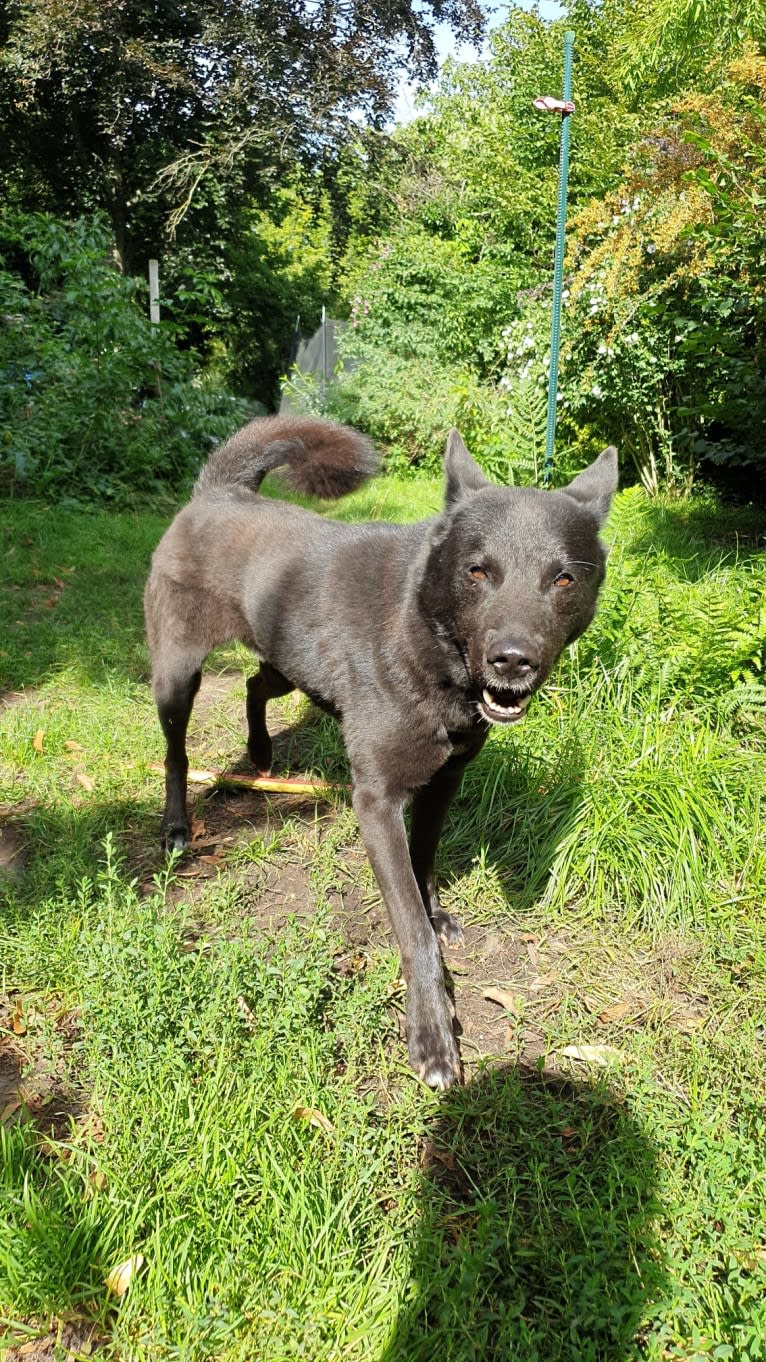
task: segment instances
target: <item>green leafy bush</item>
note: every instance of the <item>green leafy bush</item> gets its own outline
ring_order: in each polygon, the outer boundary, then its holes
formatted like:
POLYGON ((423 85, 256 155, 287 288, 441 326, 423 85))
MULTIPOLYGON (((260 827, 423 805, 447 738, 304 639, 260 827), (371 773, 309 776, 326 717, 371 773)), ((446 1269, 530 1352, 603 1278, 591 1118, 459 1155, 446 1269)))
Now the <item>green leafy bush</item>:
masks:
POLYGON ((325 387, 309 376, 293 373, 284 385, 295 408, 322 413, 367 431, 384 454, 386 470, 401 474, 411 469, 440 475, 446 438, 452 426, 458 427, 473 453, 490 475, 507 482, 528 480, 517 476, 513 457, 509 455, 507 399, 499 388, 481 382, 467 366, 448 365, 423 357, 404 358, 387 348, 364 344, 354 337, 343 339, 345 365, 325 387))
POLYGON ((139 284, 124 277, 113 265, 107 228, 99 219, 64 223, 43 215, 7 215, 0 222, 0 416, 3 426, 0 473, 5 488, 42 496, 80 501, 105 498, 122 503, 142 500, 161 491, 180 489, 192 477, 209 450, 239 424, 246 409, 224 390, 195 376, 194 357, 177 349, 172 328, 151 325, 143 309, 139 284))
POLYGON ((729 67, 729 84, 716 96, 693 95, 676 102, 634 148, 620 186, 579 213, 571 239, 572 295, 562 364, 566 416, 575 426, 596 425, 631 457, 645 486, 654 493, 663 485, 687 487, 700 467, 740 470, 740 486, 748 489, 763 471, 766 442, 766 387, 763 265, 766 248, 762 186, 766 157, 766 58, 753 53, 729 67))

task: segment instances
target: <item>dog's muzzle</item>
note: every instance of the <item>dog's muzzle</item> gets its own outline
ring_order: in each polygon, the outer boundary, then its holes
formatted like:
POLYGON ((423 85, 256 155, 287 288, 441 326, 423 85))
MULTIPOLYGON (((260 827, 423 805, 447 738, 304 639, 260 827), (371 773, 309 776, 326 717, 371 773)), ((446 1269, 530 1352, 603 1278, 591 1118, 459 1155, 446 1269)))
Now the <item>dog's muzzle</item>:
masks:
POLYGON ((517 722, 522 719, 531 698, 531 694, 521 695, 505 691, 483 687, 479 707, 481 714, 491 723, 507 724, 517 722))

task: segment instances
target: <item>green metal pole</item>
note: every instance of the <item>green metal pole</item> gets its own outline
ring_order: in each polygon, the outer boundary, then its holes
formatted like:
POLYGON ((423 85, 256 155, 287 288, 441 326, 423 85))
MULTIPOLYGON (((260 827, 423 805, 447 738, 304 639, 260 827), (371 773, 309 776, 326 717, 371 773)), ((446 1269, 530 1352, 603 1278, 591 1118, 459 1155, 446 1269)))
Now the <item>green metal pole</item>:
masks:
MULTIPOLYGON (((554 266, 550 364, 548 394, 546 448, 543 472, 544 485, 551 483, 555 438, 560 338, 560 323, 563 275, 570 130, 569 126, 570 120, 569 114, 562 113, 557 215, 554 266)), ((564 36, 564 57, 563 102, 571 102, 572 88, 572 71, 574 32, 567 30, 564 36)))

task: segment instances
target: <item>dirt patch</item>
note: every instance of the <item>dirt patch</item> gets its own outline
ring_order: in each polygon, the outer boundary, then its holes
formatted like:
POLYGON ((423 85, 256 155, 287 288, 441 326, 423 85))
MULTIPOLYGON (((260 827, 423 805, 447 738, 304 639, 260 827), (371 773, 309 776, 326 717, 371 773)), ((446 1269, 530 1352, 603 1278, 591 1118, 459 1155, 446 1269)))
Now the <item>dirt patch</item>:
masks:
POLYGON ((0 709, 7 708, 11 708, 22 704, 35 702, 38 697, 38 692, 32 689, 17 691, 8 691, 0 693, 0 709))
POLYGON ((4 1352, 5 1362, 75 1362, 95 1355, 106 1340, 104 1335, 90 1322, 74 1320, 64 1321, 52 1321, 49 1329, 35 1337, 29 1337, 23 1342, 14 1343, 4 1352))
POLYGON ((23 877, 28 863, 29 853, 25 843, 21 826, 13 820, 0 822, 0 888, 4 883, 17 882, 23 877))
MULTIPOLYGON (((195 700, 189 725, 188 746, 191 766, 200 766, 219 754, 235 770, 242 761, 247 729, 245 707, 245 684, 248 673, 257 669, 255 664, 244 672, 203 673, 201 684, 195 700)), ((305 702, 298 692, 294 692, 269 708, 268 724, 275 748, 275 769, 282 769, 282 761, 290 747, 289 734, 295 725, 305 723, 305 702)))
POLYGON ((73 1123, 81 1122, 86 1110, 83 1096, 72 1080, 69 1061, 79 1030, 80 1023, 79 1012, 63 1009, 53 997, 41 1001, 32 995, 17 992, 0 995, 0 1122, 32 1124, 41 1136, 56 1140, 69 1139, 73 1123))

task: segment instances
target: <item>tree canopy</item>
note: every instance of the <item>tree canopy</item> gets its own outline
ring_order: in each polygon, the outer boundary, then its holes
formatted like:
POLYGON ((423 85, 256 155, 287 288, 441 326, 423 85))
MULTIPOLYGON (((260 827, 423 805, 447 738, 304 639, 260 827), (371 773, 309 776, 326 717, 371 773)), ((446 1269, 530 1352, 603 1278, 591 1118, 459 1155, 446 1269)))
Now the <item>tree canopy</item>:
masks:
POLYGON ((271 175, 298 160, 311 161, 343 142, 361 121, 377 127, 389 116, 400 72, 424 79, 435 74, 434 23, 449 22, 458 37, 478 39, 483 19, 477 0, 429 0, 422 6, 407 0, 345 0, 321 5, 313 0, 238 0, 233 4, 215 0, 82 0, 75 6, 52 0, 10 0, 0 21, 0 173, 5 189, 61 214, 101 207, 110 215, 119 256, 130 268, 141 234, 156 238, 167 212, 177 221, 203 184, 205 194, 238 198, 248 191, 264 190, 271 175))
MULTIPOLYGON (((74 261, 79 240, 107 241, 126 275, 141 279, 148 255, 162 258, 163 334, 211 380, 270 407, 288 368, 297 319, 309 331, 325 306, 347 322, 345 375, 318 396, 339 415, 365 425, 400 465, 436 459, 447 425, 459 423, 484 461, 501 477, 537 478, 544 430, 560 122, 535 110, 534 97, 560 91, 564 30, 575 30, 568 239, 558 430, 558 464, 573 471, 605 443, 618 440, 646 486, 688 487, 697 475, 724 472, 744 489, 763 466, 766 443, 766 227, 766 28, 759 0, 568 0, 563 18, 548 23, 537 10, 515 6, 493 27, 480 59, 447 63, 408 126, 393 128, 388 120, 400 72, 426 78, 435 72, 434 26, 445 19, 458 37, 478 38, 483 20, 476 0, 327 0, 279 4, 272 0, 77 0, 10 0, 0 15, 0 182, 8 219, 0 232, 10 383, 11 422, 42 411, 42 387, 67 368, 56 346, 69 280, 66 268, 48 285, 40 273, 36 242, 51 242, 49 224, 23 218, 41 211, 68 222, 74 261), (29 386, 14 353, 32 353, 39 303, 53 364, 29 386)), ((115 389, 134 397, 121 427, 135 431, 136 412, 147 414, 145 365, 137 364, 115 389)))

